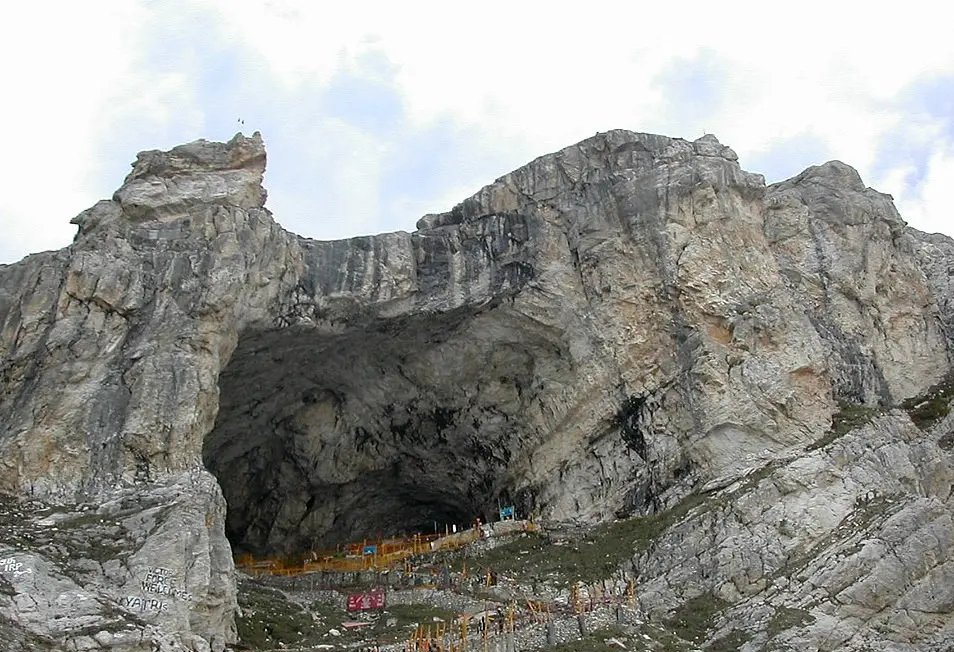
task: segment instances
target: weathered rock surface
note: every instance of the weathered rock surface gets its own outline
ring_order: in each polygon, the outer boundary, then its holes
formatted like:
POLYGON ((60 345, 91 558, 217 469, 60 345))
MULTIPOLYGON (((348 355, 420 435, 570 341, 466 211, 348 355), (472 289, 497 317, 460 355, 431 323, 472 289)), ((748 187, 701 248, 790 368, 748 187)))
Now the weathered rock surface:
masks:
POLYGON ((749 469, 774 463, 752 502, 749 491, 697 518, 681 540, 673 529, 638 565, 647 608, 657 610, 712 592, 739 607, 738 622, 754 635, 772 615, 752 602, 785 578, 769 605, 811 612, 815 629, 784 628, 792 649, 833 649, 831 641, 861 649, 883 631, 899 643, 949 639, 950 453, 898 414, 807 455, 803 448, 824 435, 839 402, 888 406, 924 392, 949 373, 954 342, 954 241, 908 229, 886 196, 867 188, 849 166, 831 161, 769 188, 711 135, 695 141, 613 130, 539 159, 497 180, 447 214, 424 216, 415 230, 327 243, 304 239, 280 229, 264 206, 265 150, 259 135, 141 154, 120 190, 75 218, 80 231, 71 247, 0 267, 0 486, 10 506, 0 550, 11 562, 0 583, 0 640, 11 649, 197 649, 234 638, 231 548, 261 553, 291 552, 375 533, 422 528, 433 522, 466 522, 506 501, 544 518, 592 521, 662 510, 702 487, 724 485, 749 469), (867 520, 842 538, 837 528, 855 513, 867 520), (887 550, 905 550, 902 562, 877 566, 887 550))
POLYGON ((635 559, 633 568, 641 578, 640 604, 649 612, 662 617, 687 600, 712 599, 731 606, 715 621, 712 638, 719 639, 736 633, 747 643, 741 650, 948 650, 954 641, 954 526, 950 504, 954 475, 954 459, 937 444, 937 432, 951 433, 952 419, 927 434, 914 426, 903 412, 897 410, 873 419, 870 423, 817 450, 792 454, 711 494, 635 559))

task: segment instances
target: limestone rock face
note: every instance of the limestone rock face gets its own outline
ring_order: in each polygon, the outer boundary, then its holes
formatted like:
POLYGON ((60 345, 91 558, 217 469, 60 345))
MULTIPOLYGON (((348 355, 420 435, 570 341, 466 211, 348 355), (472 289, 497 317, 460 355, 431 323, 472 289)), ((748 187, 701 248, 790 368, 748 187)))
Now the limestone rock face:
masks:
POLYGON ((949 306, 937 307, 948 295, 937 284, 938 273, 923 263, 925 245, 918 242, 917 232, 906 228, 888 196, 865 188, 855 169, 835 161, 808 169, 793 179, 771 186, 766 197, 765 229, 786 283, 823 339, 836 397, 850 401, 890 403, 922 392, 924 374, 936 380, 947 372, 949 360, 943 353, 950 343, 945 334, 945 321, 949 319, 949 306))
MULTIPOLYGON (((0 582, 0 640, 13 649, 55 649, 69 639, 81 650, 197 649, 234 638, 235 589, 230 551, 289 553, 372 535, 472 520, 506 502, 542 518, 596 521, 663 510, 704 486, 726 485, 748 470, 772 463, 821 474, 863 473, 882 495, 902 495, 910 527, 891 531, 914 547, 926 520, 950 516, 947 450, 920 444, 909 422, 879 421, 869 450, 838 458, 800 454, 829 428, 838 402, 888 406, 922 393, 949 373, 954 333, 954 241, 906 228, 888 197, 865 187, 853 168, 832 161, 772 187, 740 168, 735 153, 710 136, 693 141, 613 130, 532 162, 489 185, 447 213, 422 217, 416 231, 322 243, 285 232, 264 206, 265 149, 259 135, 142 153, 120 190, 73 219, 80 229, 72 246, 0 268, 0 490, 16 506, 2 526, 0 555, 13 560, 0 582), (62 594, 85 607, 54 623, 62 594), (903 482, 883 452, 913 469, 903 482), (94 554, 82 541, 120 542, 94 554), (15 634, 5 623, 26 624, 28 635, 15 634)), ((793 507, 812 535, 792 543, 736 535, 729 520, 701 529, 739 543, 738 553, 768 568, 765 555, 810 548, 860 497, 860 479, 826 515, 805 504, 816 487, 793 491, 793 507)), ((665 606, 694 596, 672 589, 678 554, 639 564, 663 584, 653 592, 665 606)), ((741 603, 759 580, 743 563, 747 581, 696 586, 741 603)), ((711 538, 686 548, 718 560, 711 538)), ((846 622, 843 606, 831 606, 829 617, 846 622)), ((851 604, 877 605, 855 592, 851 604)), ((917 597, 897 594, 891 606, 917 597)))
POLYGON ((679 605, 704 595, 730 605, 714 624, 710 641, 740 633, 746 644, 741 650, 890 650, 894 652, 950 649, 954 636, 954 528, 950 503, 954 477, 954 457, 938 444, 938 433, 951 434, 952 418, 926 434, 913 425, 904 413, 894 410, 820 449, 791 455, 706 495, 689 514, 634 559, 632 568, 644 581, 640 583, 640 603, 649 613, 662 617, 679 605))
POLYGON ((909 228, 907 232, 917 241, 916 250, 921 267, 936 298, 940 311, 940 320, 950 351, 954 342, 954 261, 954 240, 941 234, 926 234, 909 228))

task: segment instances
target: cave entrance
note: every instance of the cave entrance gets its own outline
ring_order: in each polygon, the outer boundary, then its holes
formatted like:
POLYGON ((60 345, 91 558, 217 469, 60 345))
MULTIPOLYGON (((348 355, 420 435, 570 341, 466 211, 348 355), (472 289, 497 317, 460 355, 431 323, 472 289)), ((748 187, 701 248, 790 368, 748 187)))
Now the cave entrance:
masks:
POLYGON ((204 443, 203 460, 219 481, 228 504, 227 533, 234 550, 265 556, 324 549, 364 538, 434 530, 492 516, 500 503, 518 502, 520 511, 531 509, 532 493, 521 478, 538 432, 526 415, 541 383, 540 360, 561 360, 560 349, 545 338, 533 338, 501 325, 500 320, 461 311, 382 321, 344 332, 328 333, 304 326, 245 333, 220 378, 220 407, 216 423, 204 443))

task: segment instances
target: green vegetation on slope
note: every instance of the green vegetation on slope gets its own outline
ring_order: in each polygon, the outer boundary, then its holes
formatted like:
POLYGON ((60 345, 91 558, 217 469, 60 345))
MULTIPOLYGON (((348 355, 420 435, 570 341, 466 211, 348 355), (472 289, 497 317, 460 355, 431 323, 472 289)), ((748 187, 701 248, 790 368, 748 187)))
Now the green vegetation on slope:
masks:
POLYGON ((455 560, 454 567, 459 570, 466 564, 470 572, 483 574, 488 570, 513 576, 523 581, 548 581, 564 585, 579 581, 590 583, 612 576, 627 561, 640 551, 646 549, 668 528, 682 519, 694 508, 705 503, 710 498, 710 494, 693 494, 671 509, 651 516, 630 518, 596 526, 577 541, 555 542, 546 536, 538 534, 525 535, 476 556, 455 560))
POLYGON ((838 404, 840 410, 832 415, 832 426, 822 437, 807 446, 805 450, 809 452, 820 449, 826 446, 851 431, 868 423, 875 417, 884 412, 883 408, 848 403, 839 399, 838 404))
POLYGON ((397 621, 394 627, 399 629, 406 628, 412 628, 416 625, 433 623, 435 618, 449 622, 455 620, 460 614, 438 606, 424 603, 413 603, 411 604, 396 604, 387 608, 387 616, 397 621))
POLYGON ((740 630, 735 630, 725 636, 715 640, 706 647, 707 652, 736 652, 746 643, 752 639, 752 635, 740 630))
POLYGON ((814 622, 815 618, 807 611, 803 609, 784 607, 778 607, 768 625, 766 632, 770 639, 789 629, 802 626, 814 622))
MULTIPOLYGON (((951 403, 954 398, 954 372, 950 372, 941 382, 934 385, 923 394, 904 400, 897 406, 906 411, 914 424, 924 430, 929 429, 949 414, 951 409, 951 403)), ((832 427, 819 439, 805 448, 809 452, 823 447, 847 433, 868 423, 877 416, 886 412, 891 407, 871 406, 850 403, 838 400, 839 411, 832 415, 832 427)), ((947 444, 954 448, 954 439, 940 442, 942 446, 947 444)))
POLYGON ((323 634, 311 614, 299 605, 287 599, 281 591, 263 586, 258 583, 248 580, 239 582, 238 598, 242 613, 236 620, 240 641, 254 649, 269 649, 293 645, 300 646, 317 644, 323 634))
POLYGON ((618 651, 622 648, 608 643, 610 639, 617 639, 625 645, 630 639, 625 630, 612 626, 595 630, 576 640, 544 648, 545 652, 603 652, 613 650, 618 651))
POLYGON ((711 594, 706 593, 686 601, 677 609, 672 618, 667 621, 667 625, 681 638, 693 642, 699 642, 705 639, 707 632, 712 628, 716 615, 727 607, 729 603, 711 594))
POLYGON ((951 372, 940 382, 932 387, 921 396, 902 401, 901 407, 906 410, 913 422, 921 428, 926 430, 948 415, 950 411, 950 404, 954 396, 954 372, 951 372))

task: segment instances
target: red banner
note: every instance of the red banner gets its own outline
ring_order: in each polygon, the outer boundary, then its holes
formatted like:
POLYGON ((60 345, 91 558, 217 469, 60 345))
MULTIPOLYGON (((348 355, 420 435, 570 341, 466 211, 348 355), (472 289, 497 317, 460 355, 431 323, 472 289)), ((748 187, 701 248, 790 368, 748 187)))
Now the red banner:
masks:
POLYGON ((385 592, 382 588, 370 592, 354 594, 348 596, 347 601, 347 611, 360 611, 385 608, 386 604, 385 592))

